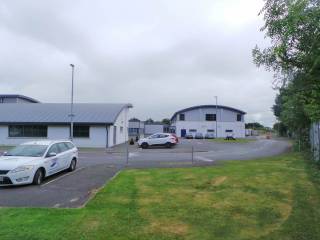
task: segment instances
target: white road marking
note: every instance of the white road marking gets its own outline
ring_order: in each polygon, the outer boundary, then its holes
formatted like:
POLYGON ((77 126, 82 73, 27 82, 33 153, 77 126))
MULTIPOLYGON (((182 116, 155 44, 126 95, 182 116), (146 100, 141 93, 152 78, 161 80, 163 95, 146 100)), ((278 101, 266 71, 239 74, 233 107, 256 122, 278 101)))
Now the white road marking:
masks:
POLYGON ((74 202, 78 201, 80 199, 78 198, 74 198, 70 200, 71 203, 74 202))
POLYGON ((85 168, 83 167, 81 168, 79 168, 74 171, 67 174, 61 175, 61 176, 56 178, 41 185, 41 187, 45 186, 56 181, 61 179, 65 177, 73 174, 85 168))
POLYGON ((129 157, 134 157, 139 156, 139 153, 134 153, 130 152, 129 155, 129 157))
POLYGON ((213 162, 214 160, 207 158, 199 156, 196 156, 196 159, 203 161, 209 162, 213 162))

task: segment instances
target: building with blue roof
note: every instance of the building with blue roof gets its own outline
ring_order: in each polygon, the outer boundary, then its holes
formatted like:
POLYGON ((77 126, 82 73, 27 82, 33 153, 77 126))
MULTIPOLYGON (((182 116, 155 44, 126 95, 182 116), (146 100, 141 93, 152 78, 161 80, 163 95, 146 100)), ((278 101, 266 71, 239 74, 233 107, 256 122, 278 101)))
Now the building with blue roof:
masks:
MULTIPOLYGON (((30 100, 29 102, 19 101, 5 101, 0 104, 0 145, 16 145, 26 141, 35 140, 43 140, 70 139, 70 103, 41 103, 34 99, 19 95, 14 95, 19 98, 30 100), (22 103, 34 103, 32 104, 20 104, 22 103)), ((73 120, 74 124, 73 131, 73 141, 79 147, 93 147, 106 148, 123 143, 128 140, 128 118, 129 110, 133 106, 130 104, 112 103, 75 103, 73 110, 74 115, 73 120)), ((0 99, 5 99, 5 95, 0 95, 0 99)))

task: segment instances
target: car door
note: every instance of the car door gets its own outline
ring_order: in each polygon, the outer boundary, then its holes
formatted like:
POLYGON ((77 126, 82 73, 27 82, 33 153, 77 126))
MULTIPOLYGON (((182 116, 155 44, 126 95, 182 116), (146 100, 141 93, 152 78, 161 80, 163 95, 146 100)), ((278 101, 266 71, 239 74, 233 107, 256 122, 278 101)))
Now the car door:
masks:
POLYGON ((158 144, 159 140, 159 134, 155 134, 149 137, 149 145, 158 145, 159 143, 158 144))
POLYGON ((169 140, 167 139, 169 135, 167 134, 159 134, 158 139, 158 145, 162 145, 167 144, 165 143, 169 140))
POLYGON ((63 142, 59 143, 58 142, 58 146, 60 150, 60 155, 59 160, 60 158, 61 165, 63 169, 68 168, 71 162, 72 155, 72 151, 70 151, 69 147, 63 142))
POLYGON ((55 173, 56 173, 62 169, 62 163, 60 157, 60 150, 58 144, 59 143, 54 143, 49 149, 46 155, 45 166, 47 175, 51 175, 55 173), (53 155, 54 154, 56 155, 53 155))

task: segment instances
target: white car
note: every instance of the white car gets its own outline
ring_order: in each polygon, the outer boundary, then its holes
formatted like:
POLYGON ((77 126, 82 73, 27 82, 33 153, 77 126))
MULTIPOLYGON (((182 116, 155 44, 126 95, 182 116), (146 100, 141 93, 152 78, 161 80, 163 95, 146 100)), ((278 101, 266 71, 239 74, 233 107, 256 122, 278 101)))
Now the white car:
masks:
POLYGON ((0 157, 0 186, 9 185, 14 185, 31 184, 40 185, 45 177, 49 176, 64 170, 75 171, 78 158, 78 150, 71 141, 34 141, 22 144, 4 153, 4 155, 0 157))
POLYGON ((170 148, 176 144, 177 144, 177 138, 171 134, 167 133, 157 133, 145 138, 143 138, 138 141, 138 143, 139 147, 143 148, 147 148, 150 146, 164 146, 168 148, 170 148))

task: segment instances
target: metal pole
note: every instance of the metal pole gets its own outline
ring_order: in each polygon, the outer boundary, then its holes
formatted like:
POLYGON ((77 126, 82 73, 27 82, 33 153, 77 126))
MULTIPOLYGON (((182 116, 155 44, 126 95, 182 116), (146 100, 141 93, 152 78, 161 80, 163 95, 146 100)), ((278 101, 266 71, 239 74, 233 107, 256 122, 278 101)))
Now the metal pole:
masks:
POLYGON ((194 147, 192 145, 192 153, 191 151, 192 155, 192 164, 194 164, 194 147))
POLYGON ((216 102, 216 138, 218 138, 218 129, 217 131, 218 125, 218 104, 217 106, 218 102, 218 96, 215 96, 216 102))
POLYGON ((74 66, 75 68, 74 64, 70 64, 70 65, 72 69, 72 81, 71 94, 71 98, 70 115, 70 139, 72 142, 73 138, 73 128, 74 124, 73 119, 73 103, 74 87, 74 66))
POLYGON ((126 162, 127 166, 129 162, 129 152, 128 143, 126 143, 126 162))

